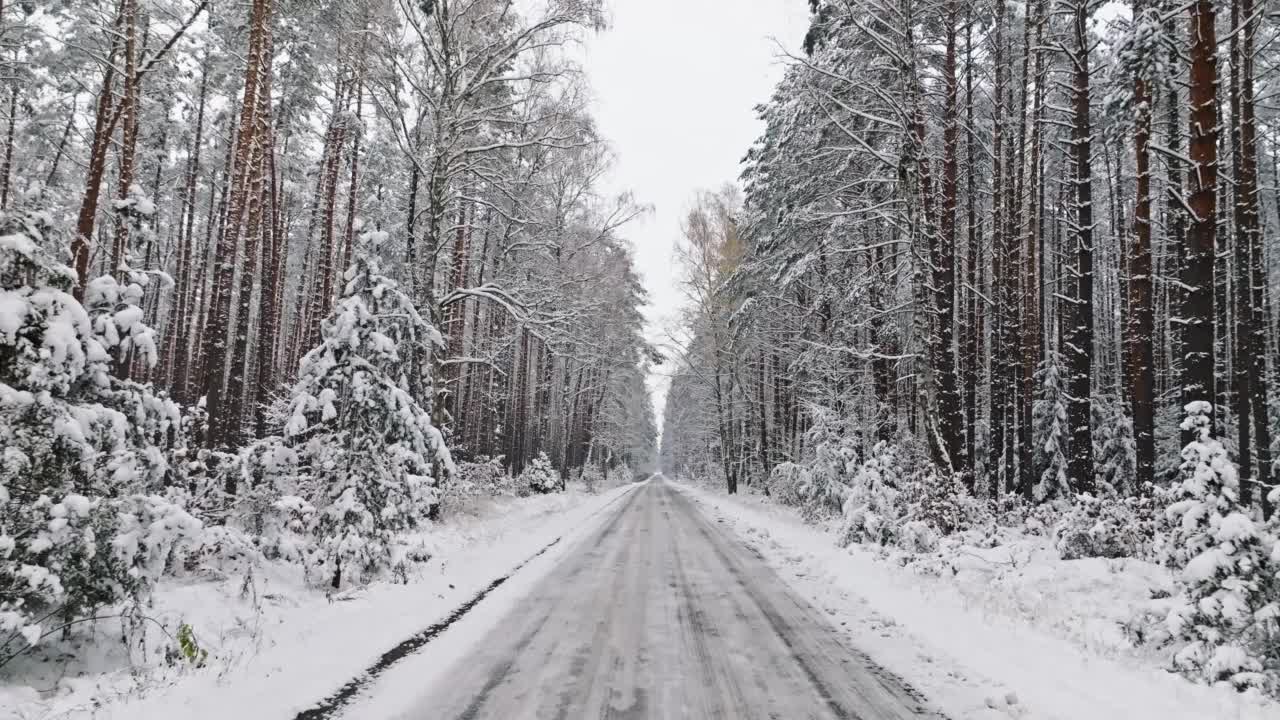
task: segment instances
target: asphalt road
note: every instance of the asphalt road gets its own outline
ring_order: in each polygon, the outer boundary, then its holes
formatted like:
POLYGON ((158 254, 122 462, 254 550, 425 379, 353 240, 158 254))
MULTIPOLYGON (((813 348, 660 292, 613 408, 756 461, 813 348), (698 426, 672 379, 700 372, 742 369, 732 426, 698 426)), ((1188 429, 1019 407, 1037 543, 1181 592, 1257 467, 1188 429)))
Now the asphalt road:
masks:
POLYGON ((793 593, 757 555, 704 516, 692 502, 659 477, 637 487, 602 525, 574 547, 520 604, 432 687, 406 719, 639 718, 782 718, 858 718, 864 720, 937 717, 921 697, 842 641, 823 615, 793 593))

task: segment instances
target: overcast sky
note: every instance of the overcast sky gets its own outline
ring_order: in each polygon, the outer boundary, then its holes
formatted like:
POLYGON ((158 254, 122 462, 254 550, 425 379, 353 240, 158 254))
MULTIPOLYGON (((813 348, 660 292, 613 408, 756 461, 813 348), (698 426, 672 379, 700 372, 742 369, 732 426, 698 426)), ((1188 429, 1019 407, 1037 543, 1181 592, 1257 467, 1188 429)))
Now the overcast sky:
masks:
MULTIPOLYGON (((635 247, 637 263, 650 293, 650 338, 655 341, 666 339, 661 327, 670 324, 683 299, 676 283, 672 248, 694 193, 737 180, 743 155, 763 129, 752 108, 767 99, 783 71, 777 43, 794 52, 799 46, 807 26, 807 0, 611 0, 612 29, 592 37, 587 48, 586 65, 596 99, 594 113, 600 128, 618 156, 612 182, 614 191, 631 190, 639 202, 652 206, 653 212, 624 231, 635 247)), ((661 375, 652 378, 659 417, 664 384, 661 375)))

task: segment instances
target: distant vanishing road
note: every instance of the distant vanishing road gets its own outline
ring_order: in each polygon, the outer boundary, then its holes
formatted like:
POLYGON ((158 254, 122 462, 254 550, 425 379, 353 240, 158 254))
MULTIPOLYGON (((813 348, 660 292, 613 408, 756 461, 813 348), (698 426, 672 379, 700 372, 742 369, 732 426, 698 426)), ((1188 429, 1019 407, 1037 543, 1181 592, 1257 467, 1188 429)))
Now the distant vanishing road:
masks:
POLYGON ((858 718, 864 720, 937 717, 922 698, 841 641, 827 619, 794 593, 761 559, 706 518, 687 498, 657 477, 628 495, 604 523, 570 551, 525 599, 444 676, 406 719, 645 718, 858 718))

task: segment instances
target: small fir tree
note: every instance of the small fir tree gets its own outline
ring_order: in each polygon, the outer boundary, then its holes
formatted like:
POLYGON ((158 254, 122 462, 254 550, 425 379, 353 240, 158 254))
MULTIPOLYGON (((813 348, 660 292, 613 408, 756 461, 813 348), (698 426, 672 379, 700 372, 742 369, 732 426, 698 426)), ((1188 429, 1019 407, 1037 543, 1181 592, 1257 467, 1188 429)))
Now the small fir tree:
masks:
POLYGON ((1181 566, 1182 598, 1167 616, 1170 630, 1187 643, 1175 654, 1174 665, 1188 675, 1210 682, 1227 682, 1240 689, 1267 685, 1266 663, 1274 663, 1274 642, 1280 630, 1280 583, 1277 579, 1274 543, 1239 503, 1239 479, 1223 445, 1211 435, 1212 405, 1201 400, 1186 405, 1187 418, 1182 427, 1195 435, 1182 452, 1181 482, 1174 490, 1174 501, 1166 512, 1175 523, 1173 561, 1181 566))
POLYGON ((1033 405, 1033 435, 1035 442, 1033 457, 1034 466, 1038 471, 1038 480, 1033 490, 1035 500, 1042 501, 1061 497, 1071 494, 1067 476, 1067 463, 1066 453, 1070 435, 1067 423, 1066 399, 1057 357, 1051 353, 1037 373, 1040 395, 1033 405))
POLYGON ((539 453, 523 470, 519 478, 519 483, 529 488, 531 492, 544 494, 564 489, 564 484, 560 475, 544 451, 539 453))
POLYGON ((442 436, 431 420, 432 358, 441 345, 441 337, 394 281, 378 272, 373 251, 386 233, 365 234, 353 265, 345 274, 346 286, 334 311, 322 324, 322 341, 303 358, 298 379, 291 390, 285 436, 296 449, 298 464, 316 509, 311 527, 333 588, 341 587, 344 577, 368 576, 402 565, 406 553, 403 534, 420 527, 432 516, 438 502, 438 486, 453 473, 453 464, 442 436))

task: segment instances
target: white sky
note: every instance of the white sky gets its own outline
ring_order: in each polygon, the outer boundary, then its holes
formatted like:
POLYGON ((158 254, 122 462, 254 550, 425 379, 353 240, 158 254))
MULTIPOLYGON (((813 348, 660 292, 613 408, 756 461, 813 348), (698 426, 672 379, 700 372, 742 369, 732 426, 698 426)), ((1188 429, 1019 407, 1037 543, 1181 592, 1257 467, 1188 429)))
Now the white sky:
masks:
MULTIPOLYGON (((611 180, 614 191, 630 190, 638 201, 654 209, 623 232, 634 244, 638 268, 650 293, 650 340, 661 344, 683 300, 676 281, 672 248, 695 192, 735 181, 741 171, 740 160, 764 128, 755 117, 753 106, 768 99, 783 70, 778 43, 796 53, 808 24, 807 0, 611 0, 611 29, 589 39, 585 62, 596 99, 594 114, 600 129, 615 151, 618 161, 611 180)), ((650 380, 660 421, 666 382, 660 373, 650 380)))

